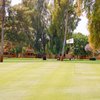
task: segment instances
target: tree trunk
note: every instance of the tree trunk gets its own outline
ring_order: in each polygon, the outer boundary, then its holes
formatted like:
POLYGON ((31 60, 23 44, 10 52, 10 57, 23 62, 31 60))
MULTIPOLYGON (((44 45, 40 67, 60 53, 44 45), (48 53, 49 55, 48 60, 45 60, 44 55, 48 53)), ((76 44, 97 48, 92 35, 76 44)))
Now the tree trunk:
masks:
POLYGON ((46 46, 44 41, 43 43, 43 53, 44 51, 43 56, 43 60, 46 60, 46 49, 45 51, 46 47, 45 49, 46 46))
POLYGON ((3 51, 4 41, 4 27, 5 15, 5 0, 2 0, 2 26, 1 39, 1 47, 0 58, 0 62, 3 62, 3 53, 4 49, 3 51))
POLYGON ((60 60, 63 61, 64 57, 65 48, 66 42, 66 37, 68 30, 68 9, 66 9, 65 14, 66 14, 65 17, 66 15, 65 20, 65 31, 63 44, 62 53, 60 60))
POLYGON ((1 54, 0 58, 0 62, 3 62, 3 56, 1 54))

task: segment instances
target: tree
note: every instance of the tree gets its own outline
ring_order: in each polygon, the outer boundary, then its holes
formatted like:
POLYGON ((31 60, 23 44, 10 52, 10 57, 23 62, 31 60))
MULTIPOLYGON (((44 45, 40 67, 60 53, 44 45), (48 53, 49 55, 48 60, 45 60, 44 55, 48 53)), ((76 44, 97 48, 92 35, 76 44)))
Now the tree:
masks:
POLYGON ((100 49, 100 41, 99 43, 100 39, 100 9, 99 4, 100 6, 100 0, 77 0, 76 6, 77 4, 77 9, 80 9, 77 11, 82 11, 80 12, 85 11, 87 13, 87 17, 89 20, 89 24, 88 25, 90 34, 89 39, 89 40, 91 47, 95 50, 93 51, 98 50, 100 49), (84 5, 84 6, 81 5, 85 4, 84 5))
POLYGON ((47 5, 45 0, 37 0, 36 5, 37 6, 35 10, 35 14, 37 15, 32 18, 33 22, 33 26, 35 30, 35 38, 36 36, 34 45, 36 49, 36 51, 43 53, 47 52, 46 51, 46 46, 47 42, 48 38, 47 40, 48 35, 47 32, 48 34, 47 28, 48 24, 47 26, 48 22, 47 16, 48 17, 47 5))
POLYGON ((22 48, 23 46, 27 46, 26 47, 30 45, 32 45, 33 41, 33 37, 34 39, 33 34, 34 30, 33 29, 31 26, 32 26, 31 21, 32 23, 30 15, 32 14, 32 11, 31 11, 26 7, 21 4, 18 5, 16 5, 12 7, 9 7, 8 12, 8 16, 6 16, 5 31, 5 39, 11 42, 12 42, 12 43, 15 47, 16 48, 22 48))
POLYGON ((0 58, 0 62, 3 62, 3 52, 4 40, 4 28, 5 16, 5 0, 2 0, 2 7, 1 14, 2 12, 1 17, 2 15, 1 21, 2 19, 1 28, 1 45, 0 58))
POLYGON ((94 7, 93 5, 93 10, 89 17, 89 25, 88 23, 90 33, 89 40, 91 47, 95 50, 100 50, 100 0, 95 0, 94 7))
POLYGON ((29 10, 34 12, 33 13, 30 17, 31 17, 32 25, 33 30, 34 28, 34 41, 33 45, 35 46, 33 46, 36 52, 39 53, 45 53, 46 51, 46 45, 48 41, 48 37, 47 39, 48 35, 48 30, 47 32, 48 24, 47 26, 48 22, 48 18, 47 20, 48 16, 48 13, 46 0, 34 0, 36 1, 32 0, 30 1, 24 0, 23 0, 23 4, 26 8, 27 6, 29 10))
POLYGON ((50 47, 51 51, 55 54, 58 54, 62 52, 62 56, 65 50, 65 40, 70 37, 71 37, 72 34, 74 29, 76 28, 78 21, 79 21, 77 16, 76 15, 75 9, 74 8, 73 1, 69 0, 55 0, 54 9, 51 16, 52 20, 51 18, 50 33, 50 39, 51 39, 50 43, 50 47))
POLYGON ((73 34, 74 42, 74 55, 79 56, 85 56, 89 54, 85 51, 85 46, 87 45, 88 41, 88 37, 84 35, 80 34, 82 33, 76 33, 78 34, 73 34))
POLYGON ((8 12, 8 16, 6 16, 5 31, 6 35, 5 33, 5 39, 13 43, 14 46, 19 48, 19 46, 21 47, 25 46, 29 46, 29 44, 32 48, 33 47, 37 54, 38 53, 45 53, 46 51, 46 45, 48 41, 48 21, 47 16, 48 18, 47 13, 48 13, 46 1, 44 0, 40 1, 42 0, 34 0, 36 1, 32 0, 28 1, 26 0, 22 0, 22 4, 19 4, 12 7, 12 6, 9 7, 8 12))

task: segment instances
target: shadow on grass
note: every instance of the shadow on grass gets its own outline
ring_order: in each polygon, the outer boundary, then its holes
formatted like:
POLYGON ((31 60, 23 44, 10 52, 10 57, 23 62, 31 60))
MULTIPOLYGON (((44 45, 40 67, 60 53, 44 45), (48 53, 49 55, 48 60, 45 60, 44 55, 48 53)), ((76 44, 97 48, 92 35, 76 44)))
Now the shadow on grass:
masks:
POLYGON ((57 61, 57 59, 48 59, 44 61, 41 57, 41 59, 35 58, 4 58, 4 63, 26 63, 24 62, 29 63, 27 62, 31 63, 29 62, 33 63, 31 62, 59 62, 63 63, 61 62, 67 63, 65 62, 70 63, 80 63, 93 64, 100 64, 100 60, 92 61, 91 61, 88 59, 75 59, 71 60, 67 59, 64 59, 64 61, 57 61))
POLYGON ((75 63, 80 63, 93 64, 100 64, 100 60, 96 60, 94 61, 87 59, 77 59, 71 60, 65 59, 64 62, 75 63))

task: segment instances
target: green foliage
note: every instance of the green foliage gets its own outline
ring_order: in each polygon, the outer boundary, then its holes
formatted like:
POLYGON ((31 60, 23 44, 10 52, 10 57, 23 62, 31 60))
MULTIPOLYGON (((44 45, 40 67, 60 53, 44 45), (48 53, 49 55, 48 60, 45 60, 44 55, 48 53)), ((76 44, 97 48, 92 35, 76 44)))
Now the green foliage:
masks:
POLYGON ((94 5, 92 13, 89 17, 89 30, 90 32, 89 41, 93 49, 96 50, 100 49, 100 0, 96 0, 94 5))
POLYGON ((29 41, 33 39, 33 37, 31 35, 32 31, 33 33, 33 29, 31 29, 31 27, 30 12, 27 10, 29 9, 21 5, 17 5, 13 7, 10 7, 8 10, 8 16, 6 16, 5 32, 5 39, 12 42, 15 46, 16 45, 22 44, 24 47, 24 45, 28 45, 31 44, 32 40, 31 42, 29 41))
POLYGON ((100 49, 100 0, 76 0, 78 5, 77 6, 78 9, 82 11, 86 10, 85 11, 89 20, 89 24, 88 25, 90 33, 89 40, 91 47, 95 50, 93 51, 98 50, 100 49), (82 6, 83 5, 85 6, 82 6))
POLYGON ((85 51, 85 49, 86 44, 88 44, 88 37, 81 34, 82 33, 76 33, 78 34, 73 34, 74 42, 74 54, 78 56, 85 56, 89 54, 85 51))
POLYGON ((16 53, 16 52, 15 48, 13 48, 9 51, 12 53, 16 53))
POLYGON ((69 38, 72 34, 73 30, 76 28, 78 20, 78 16, 77 18, 75 11, 74 10, 73 2, 68 2, 68 0, 55 0, 54 11, 53 9, 51 22, 50 29, 50 39, 51 37, 50 46, 50 50, 55 54, 61 53, 63 44, 65 31, 65 27, 66 27, 67 27, 68 31, 67 34, 67 38, 69 38), (68 12, 68 24, 69 25, 65 26, 65 22, 67 12, 66 14, 66 9, 68 12))
POLYGON ((22 53, 22 47, 18 46, 15 48, 15 50, 16 54, 21 53, 22 53))
POLYGON ((5 40, 12 42, 15 47, 21 46, 22 48, 25 47, 29 46, 33 47, 36 53, 42 53, 46 52, 46 51, 54 54, 58 54, 61 53, 63 45, 63 43, 65 35, 65 29, 67 28, 66 36, 67 38, 65 39, 68 39, 73 36, 72 35, 73 31, 76 27, 79 20, 77 15, 75 11, 75 8, 73 4, 73 0, 54 0, 54 7, 52 7, 52 11, 49 10, 46 2, 48 2, 45 0, 22 0, 22 4, 19 4, 12 7, 9 4, 8 15, 7 17, 6 15, 5 32, 5 40), (68 25, 65 24, 66 15, 68 15, 68 25), (67 13, 66 14, 66 9, 69 12, 67 13))
POLYGON ((34 30, 33 35, 34 39, 33 40, 33 44, 34 50, 38 53, 42 53, 46 51, 46 46, 48 41, 47 36, 48 36, 47 32, 48 34, 47 29, 47 20, 46 19, 48 11, 47 10, 47 6, 45 2, 45 0, 34 0, 36 1, 33 0, 29 1, 23 0, 23 5, 26 7, 28 7, 30 11, 34 11, 33 12, 31 16, 31 23, 32 25, 31 26, 34 30))

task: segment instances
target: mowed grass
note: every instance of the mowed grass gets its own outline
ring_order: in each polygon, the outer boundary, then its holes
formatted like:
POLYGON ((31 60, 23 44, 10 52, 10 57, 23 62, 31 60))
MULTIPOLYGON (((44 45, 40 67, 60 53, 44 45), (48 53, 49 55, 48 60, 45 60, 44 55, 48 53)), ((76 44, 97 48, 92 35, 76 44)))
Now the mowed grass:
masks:
POLYGON ((94 61, 84 61, 86 60, 81 61, 77 60, 78 61, 64 61, 62 62, 54 60, 50 60, 44 61, 40 59, 6 59, 3 61, 5 62, 0 64, 0 100, 100 100, 100 61, 92 62, 94 61))

